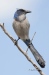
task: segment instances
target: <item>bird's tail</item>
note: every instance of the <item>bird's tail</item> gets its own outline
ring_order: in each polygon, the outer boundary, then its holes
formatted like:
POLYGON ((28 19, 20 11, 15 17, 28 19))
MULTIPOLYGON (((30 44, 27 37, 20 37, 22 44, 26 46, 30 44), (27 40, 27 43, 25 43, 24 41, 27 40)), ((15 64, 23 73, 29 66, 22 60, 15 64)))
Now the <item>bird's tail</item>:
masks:
POLYGON ((41 55, 39 53, 35 48, 31 42, 29 38, 28 40, 26 40, 24 41, 26 45, 27 45, 34 56, 38 64, 43 68, 45 67, 45 62, 41 55))

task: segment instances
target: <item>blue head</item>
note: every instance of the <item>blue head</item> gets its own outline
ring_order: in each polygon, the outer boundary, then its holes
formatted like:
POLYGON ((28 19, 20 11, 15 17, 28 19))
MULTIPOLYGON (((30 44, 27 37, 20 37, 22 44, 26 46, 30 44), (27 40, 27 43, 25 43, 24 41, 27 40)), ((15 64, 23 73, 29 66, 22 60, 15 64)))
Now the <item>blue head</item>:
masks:
POLYGON ((26 10, 22 9, 18 9, 15 13, 14 15, 14 19, 17 19, 18 21, 19 17, 19 16, 24 15, 28 14, 26 13, 31 13, 31 11, 26 10))

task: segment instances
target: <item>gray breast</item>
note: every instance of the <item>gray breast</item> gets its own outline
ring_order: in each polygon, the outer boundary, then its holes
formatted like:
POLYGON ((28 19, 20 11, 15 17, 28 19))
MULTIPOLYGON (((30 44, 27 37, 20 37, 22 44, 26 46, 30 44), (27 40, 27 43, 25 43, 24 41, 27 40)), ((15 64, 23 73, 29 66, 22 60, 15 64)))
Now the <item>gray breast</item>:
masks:
POLYGON ((19 37, 24 40, 29 38, 29 27, 30 27, 29 23, 27 19, 23 20, 25 21, 19 22, 15 20, 14 19, 13 26, 14 30, 18 36, 19 37))

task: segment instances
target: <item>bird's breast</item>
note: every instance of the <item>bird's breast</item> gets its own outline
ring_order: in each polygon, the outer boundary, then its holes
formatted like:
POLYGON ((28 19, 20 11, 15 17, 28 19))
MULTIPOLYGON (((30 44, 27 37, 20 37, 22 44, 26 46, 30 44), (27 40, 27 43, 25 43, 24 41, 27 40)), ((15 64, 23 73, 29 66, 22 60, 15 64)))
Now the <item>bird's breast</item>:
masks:
POLYGON ((21 22, 14 20, 13 25, 13 27, 15 31, 19 38, 20 37, 22 39, 28 39, 29 35, 28 37, 29 32, 29 28, 30 26, 26 18, 23 22, 21 22))

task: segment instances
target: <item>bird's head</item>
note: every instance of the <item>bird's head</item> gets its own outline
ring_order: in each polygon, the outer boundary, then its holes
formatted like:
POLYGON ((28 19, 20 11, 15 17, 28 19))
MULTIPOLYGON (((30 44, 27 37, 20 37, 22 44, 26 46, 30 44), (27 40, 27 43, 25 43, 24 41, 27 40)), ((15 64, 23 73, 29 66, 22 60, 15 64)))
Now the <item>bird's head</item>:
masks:
POLYGON ((27 13, 31 13, 31 11, 22 9, 17 9, 17 10, 14 15, 14 18, 18 18, 16 17, 20 16, 24 14, 25 16, 27 13))
POLYGON ((18 8, 17 13, 21 15, 22 14, 32 13, 30 12, 32 11, 22 9, 19 9, 18 8))

